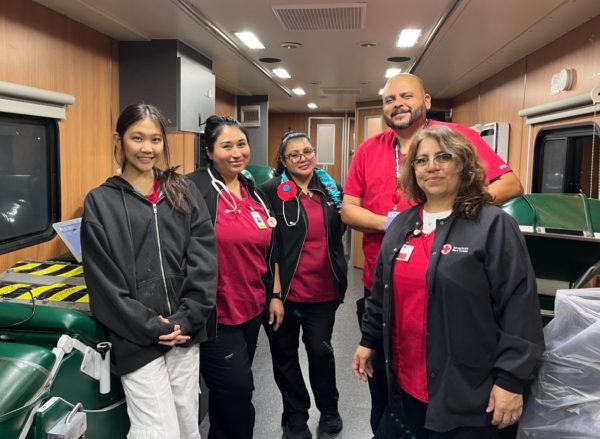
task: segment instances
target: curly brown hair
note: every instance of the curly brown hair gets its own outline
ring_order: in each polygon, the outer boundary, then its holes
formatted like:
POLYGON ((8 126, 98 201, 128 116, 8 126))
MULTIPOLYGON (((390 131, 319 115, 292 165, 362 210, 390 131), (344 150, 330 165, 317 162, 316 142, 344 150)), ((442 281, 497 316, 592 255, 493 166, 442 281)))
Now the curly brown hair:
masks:
POLYGON ((418 204, 424 204, 427 200, 426 195, 418 185, 414 168, 411 164, 417 155, 419 145, 424 139, 429 138, 437 141, 443 151, 451 154, 457 166, 460 179, 460 186, 454 202, 453 210, 461 217, 472 219, 477 217, 483 205, 492 203, 493 198, 487 191, 486 172, 478 157, 476 152, 471 142, 461 134, 451 128, 441 125, 434 125, 419 132, 413 140, 405 160, 406 165, 402 169, 400 177, 400 183, 407 199, 418 204))

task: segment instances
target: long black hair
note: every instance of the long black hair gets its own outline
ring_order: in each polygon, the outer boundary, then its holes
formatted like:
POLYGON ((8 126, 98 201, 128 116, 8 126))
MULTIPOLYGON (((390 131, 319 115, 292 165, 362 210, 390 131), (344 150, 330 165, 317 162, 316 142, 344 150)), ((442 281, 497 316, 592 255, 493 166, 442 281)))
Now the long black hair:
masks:
POLYGON ((123 141, 125 133, 131 126, 140 121, 145 119, 149 119, 155 122, 160 129, 163 141, 163 158, 167 169, 163 171, 155 167, 154 172, 159 181, 162 191, 172 206, 179 212, 186 215, 190 214, 195 201, 183 177, 176 172, 178 167, 171 167, 170 162, 170 153, 166 131, 166 125, 164 117, 158 109, 152 105, 146 104, 133 104, 124 109, 120 115, 116 127, 116 131, 121 140, 120 156, 117 156, 118 149, 115 150, 115 158, 120 165, 123 172, 127 164, 124 152, 123 141))
POLYGON ((212 115, 206 120, 205 125, 204 137, 205 149, 212 154, 214 151, 214 146, 217 139, 225 126, 233 126, 238 128, 244 135, 248 142, 248 131, 235 119, 228 116, 224 116, 212 115))
POLYGON ((292 140, 299 139, 305 139, 312 145, 312 143, 309 137, 306 133, 291 131, 287 131, 284 135, 278 148, 275 166, 276 168, 275 173, 276 177, 282 175, 285 170, 285 167, 283 163, 285 154, 287 147, 292 140))

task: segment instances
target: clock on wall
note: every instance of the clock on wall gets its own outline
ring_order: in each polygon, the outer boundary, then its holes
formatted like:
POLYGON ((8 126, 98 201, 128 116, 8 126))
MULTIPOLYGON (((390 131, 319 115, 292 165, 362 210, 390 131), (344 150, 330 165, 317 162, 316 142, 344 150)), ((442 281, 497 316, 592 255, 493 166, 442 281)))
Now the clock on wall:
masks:
POLYGON ((571 87, 573 79, 573 69, 563 69, 552 76, 551 87, 551 94, 554 95, 559 93, 562 91, 569 90, 571 87))

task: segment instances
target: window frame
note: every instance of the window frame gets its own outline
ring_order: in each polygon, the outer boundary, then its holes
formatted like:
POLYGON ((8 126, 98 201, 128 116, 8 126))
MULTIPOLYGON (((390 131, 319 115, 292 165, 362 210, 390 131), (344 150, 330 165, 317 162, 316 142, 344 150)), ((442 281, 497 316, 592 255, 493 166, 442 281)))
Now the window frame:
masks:
MULTIPOLYGON (((61 191, 60 168, 60 151, 59 128, 57 120, 55 118, 17 114, 4 112, 0 112, 0 119, 14 120, 16 122, 34 122, 45 127, 47 142, 45 146, 47 155, 46 168, 47 172, 46 183, 48 185, 47 198, 46 202, 48 209, 45 226, 44 230, 24 234, 11 239, 0 241, 0 254, 4 254, 49 241, 56 235, 52 225, 61 220, 61 191)), ((0 190, 0 197, 3 195, 0 190)))

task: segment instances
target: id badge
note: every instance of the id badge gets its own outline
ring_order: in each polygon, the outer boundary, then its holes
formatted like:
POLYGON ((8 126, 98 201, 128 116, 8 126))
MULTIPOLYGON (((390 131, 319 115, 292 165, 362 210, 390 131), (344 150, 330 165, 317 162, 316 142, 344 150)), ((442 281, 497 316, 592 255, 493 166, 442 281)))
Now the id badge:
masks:
POLYGON ((251 214, 258 228, 262 230, 267 228, 267 226, 258 212, 254 211, 252 211, 251 214))
POLYGON ((408 262, 414 249, 414 246, 408 244, 404 244, 401 248, 396 260, 404 262, 408 262))
POLYGON ((385 229, 386 231, 391 224, 394 219, 400 212, 396 211, 388 211, 387 216, 387 218, 385 226, 385 229))

